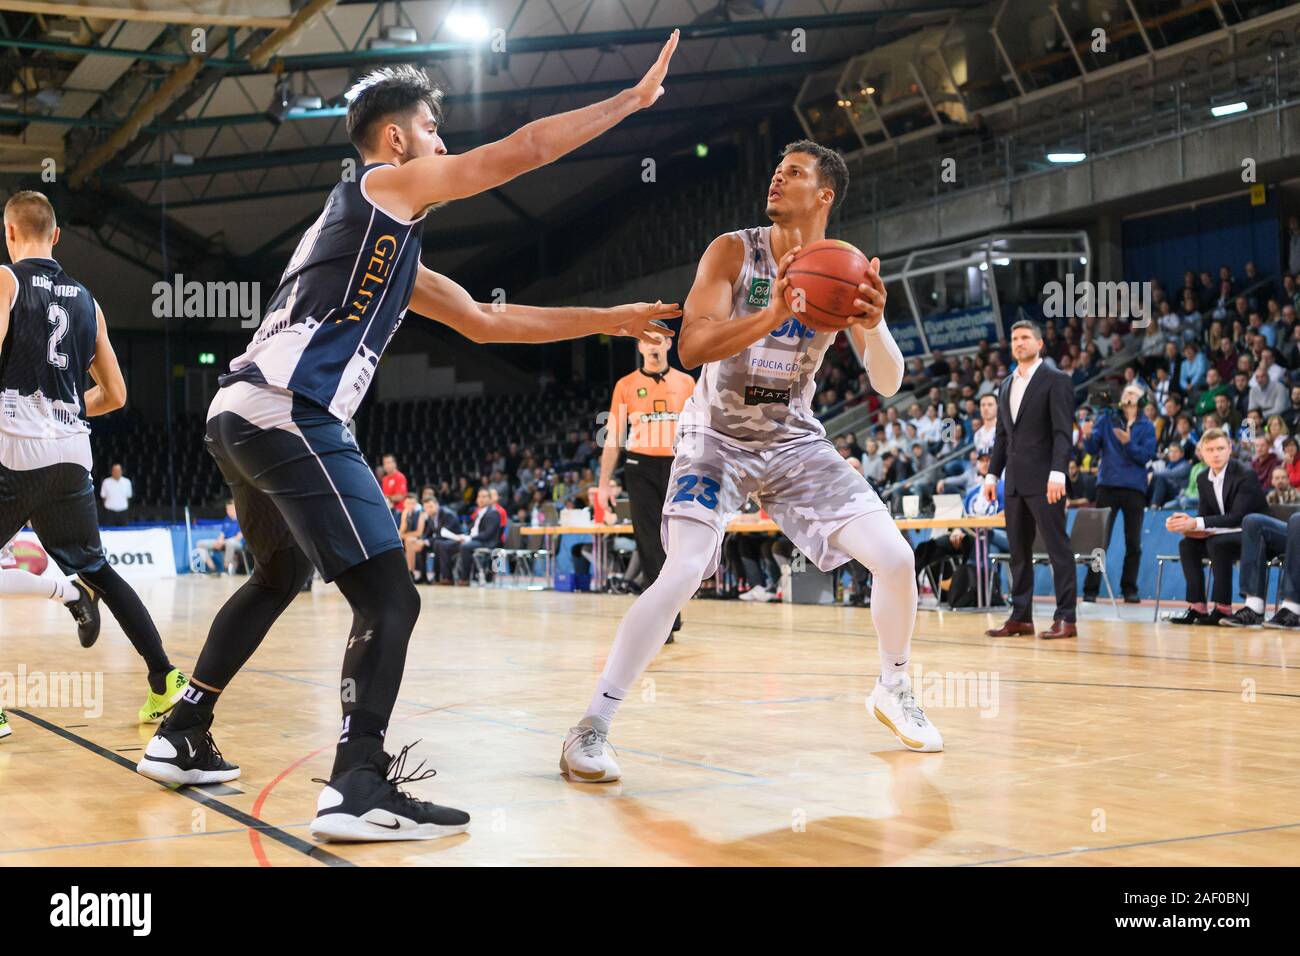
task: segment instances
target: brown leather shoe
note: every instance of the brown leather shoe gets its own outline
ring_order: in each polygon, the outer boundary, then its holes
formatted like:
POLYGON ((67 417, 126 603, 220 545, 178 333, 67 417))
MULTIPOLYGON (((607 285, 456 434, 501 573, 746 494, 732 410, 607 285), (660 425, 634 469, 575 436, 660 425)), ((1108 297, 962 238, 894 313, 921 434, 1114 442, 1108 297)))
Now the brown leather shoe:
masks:
POLYGON ((1055 620, 1051 629, 1039 633, 1038 638, 1046 640, 1076 637, 1078 633, 1076 624, 1059 620, 1055 620))
POLYGON ((1036 632, 1032 622, 1021 622, 1009 618, 1000 628, 986 630, 986 636, 995 637, 1024 636, 1031 636, 1036 632))

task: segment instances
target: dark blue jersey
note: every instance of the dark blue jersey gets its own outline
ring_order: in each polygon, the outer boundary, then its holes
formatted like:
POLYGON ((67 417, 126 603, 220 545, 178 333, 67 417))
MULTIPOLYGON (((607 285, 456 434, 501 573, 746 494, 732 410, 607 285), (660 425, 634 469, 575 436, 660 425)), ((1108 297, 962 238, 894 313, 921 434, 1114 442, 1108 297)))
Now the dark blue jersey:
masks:
POLYGON ((404 317, 418 272, 424 216, 412 221, 398 218, 372 202, 365 190, 366 176, 384 163, 362 166, 355 181, 338 183, 331 192, 320 216, 303 235, 269 304, 267 314, 247 350, 232 362, 230 373, 222 377, 221 384, 244 381, 287 389, 325 408, 342 421, 350 419, 371 384, 381 355, 404 317))
POLYGON ((7 334, 0 346, 0 432, 18 437, 51 438, 89 433, 83 398, 86 374, 94 358, 97 335, 97 310, 94 298, 85 286, 70 277, 54 259, 28 258, 4 267, 13 274, 17 288, 11 308, 7 334))

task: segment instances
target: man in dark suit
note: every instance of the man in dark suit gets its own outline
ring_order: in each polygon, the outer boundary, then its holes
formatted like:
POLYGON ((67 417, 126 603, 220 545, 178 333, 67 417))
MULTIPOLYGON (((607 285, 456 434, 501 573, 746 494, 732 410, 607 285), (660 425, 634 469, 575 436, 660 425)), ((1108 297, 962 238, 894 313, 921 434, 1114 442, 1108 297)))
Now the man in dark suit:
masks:
POLYGON ((499 512, 492 506, 488 489, 480 486, 477 496, 477 506, 471 518, 471 526, 468 534, 460 535, 459 548, 459 575, 455 583, 459 585, 468 585, 473 571, 474 561, 473 556, 476 549, 484 548, 493 549, 499 546, 503 529, 499 512))
POLYGON ((1069 376, 1043 363, 1040 354, 1044 340, 1036 323, 1020 320, 1011 327, 1011 350, 1017 366, 1000 387, 997 426, 990 466, 984 489, 986 499, 997 497, 997 477, 1004 472, 1005 508, 1012 580, 1012 610, 1009 619, 1000 627, 986 632, 988 636, 1000 637, 1033 634, 1032 609, 1034 580, 1033 549, 1036 533, 1041 536, 1051 561, 1057 604, 1052 627, 1038 636, 1045 639, 1076 637, 1076 568, 1066 532, 1066 474, 1073 438, 1074 390, 1069 376))
POLYGON ((1184 535, 1179 550, 1186 586, 1187 609, 1169 618, 1172 623, 1217 626, 1221 620, 1232 615, 1232 596, 1233 566, 1241 554, 1243 521, 1247 515, 1267 513, 1268 509, 1263 490, 1251 467, 1232 457, 1232 444, 1227 434, 1219 429, 1209 429, 1202 435, 1198 447, 1202 459, 1208 467, 1197 478, 1199 517, 1194 517, 1179 511, 1166 520, 1166 529, 1184 535), (1206 603, 1203 560, 1208 557, 1211 563, 1214 608, 1208 609, 1206 603))

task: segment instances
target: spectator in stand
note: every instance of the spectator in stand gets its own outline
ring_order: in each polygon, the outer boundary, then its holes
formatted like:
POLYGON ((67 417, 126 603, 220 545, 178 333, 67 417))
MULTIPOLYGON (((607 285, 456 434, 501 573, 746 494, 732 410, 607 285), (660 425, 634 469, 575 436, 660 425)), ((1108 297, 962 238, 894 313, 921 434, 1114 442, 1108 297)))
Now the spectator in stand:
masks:
POLYGON ((1281 460, 1283 456, 1283 444, 1290 433, 1282 416, 1274 416, 1268 420, 1264 434, 1269 438, 1273 453, 1281 460))
POLYGON ((423 530, 424 514, 416 495, 409 492, 403 499, 399 508, 398 535, 404 546, 408 569, 414 581, 418 583, 423 581, 422 571, 417 570, 415 560, 417 555, 423 546, 424 534, 423 530))
POLYGON ((389 501, 392 508, 396 509, 400 508, 408 493, 408 485, 406 476, 398 469, 395 456, 391 453, 383 455, 381 466, 382 470, 381 487, 382 492, 389 501))
POLYGON ((973 439, 976 451, 982 454, 991 452, 996 433, 998 402, 996 395, 986 394, 981 398, 979 403, 980 423, 979 428, 973 433, 973 439))
POLYGON ((1215 370, 1220 381, 1230 381, 1235 370, 1238 366, 1240 357, 1234 346, 1232 340, 1225 336, 1219 340, 1218 350, 1210 355, 1210 368, 1215 370))
POLYGON ((869 438, 861 460, 863 474, 870 482, 878 488, 882 482, 884 473, 883 456, 879 443, 873 438, 869 438))
POLYGON ((1208 363, 1204 355, 1199 351, 1194 343, 1190 342, 1184 346, 1183 352, 1184 360, 1179 370, 1179 388, 1185 395, 1205 386, 1208 363))
POLYGON ((936 483, 934 490, 935 494, 965 494, 969 489, 983 482, 983 475, 979 470, 978 465, 981 454, 987 455, 987 452, 982 453, 973 448, 964 460, 955 463, 960 466, 954 473, 948 474, 936 483))
POLYGON ((1214 399, 1214 411, 1222 423, 1224 428, 1235 435, 1241 424, 1243 415, 1234 404, 1230 392, 1224 391, 1217 394, 1214 399))
POLYGON ((451 561, 443 556, 448 549, 444 545, 451 546, 457 544, 448 538, 459 530, 451 510, 441 506, 434 496, 424 498, 418 522, 419 539, 406 542, 408 557, 408 566, 412 566, 412 555, 417 563, 413 567, 417 574, 416 581, 423 579, 426 583, 452 584, 451 561))
POLYGON ((1256 371, 1251 387, 1249 405, 1251 409, 1259 409, 1266 419, 1276 415, 1280 415, 1288 409, 1290 404, 1288 389, 1280 382, 1269 377, 1267 366, 1261 365, 1256 371))
POLYGON ((1232 459, 1232 443, 1222 430, 1214 429, 1202 434, 1199 450, 1208 468, 1197 479, 1198 517, 1179 511, 1167 518, 1166 529, 1184 536, 1179 547, 1186 587, 1187 610, 1168 619, 1176 624, 1213 626, 1232 614, 1233 567, 1241 553, 1242 521, 1248 515, 1267 511, 1263 488, 1248 467, 1232 459), (1207 606, 1203 562, 1207 557, 1210 561, 1214 588, 1212 608, 1207 606))
POLYGON ((1197 396, 1195 409, 1196 415, 1203 416, 1214 411, 1216 404, 1216 399, 1219 394, 1227 392, 1231 386, 1223 382, 1217 369, 1211 366, 1206 373, 1204 387, 1197 396))
POLYGON ((1300 491, 1293 487, 1289 479, 1287 470, 1283 465, 1274 469, 1271 478, 1271 486, 1266 496, 1268 506, 1289 505, 1300 503, 1300 491))
MULTIPOLYGON (((476 497, 476 507, 471 517, 471 524, 468 533, 456 536, 459 570, 454 583, 459 586, 468 586, 474 570, 474 552, 479 549, 491 549, 498 546, 501 532, 501 520, 499 511, 491 505, 490 494, 487 488, 480 488, 476 497)), ((450 560, 452 549, 448 548, 448 557, 450 560)))
MULTIPOLYGON (((1086 422, 1081 426, 1085 449, 1091 455, 1100 457, 1096 502, 1098 507, 1111 508, 1111 519, 1104 535, 1108 548, 1115 514, 1122 513, 1125 527, 1125 555, 1120 589, 1126 603, 1137 603, 1137 577, 1141 553, 1142 516, 1145 509, 1147 490, 1147 468, 1156 455, 1156 439, 1154 427, 1140 411, 1145 392, 1139 387, 1130 385, 1122 391, 1119 412, 1107 410, 1094 422, 1086 422)), ((1084 601, 1096 601, 1101 576, 1090 570, 1084 581, 1084 601)))
POLYGON ((101 485, 100 496, 103 502, 105 515, 103 523, 106 527, 120 527, 129 524, 128 509, 133 493, 132 481, 124 476, 122 465, 114 462, 110 470, 110 476, 104 479, 101 485))
POLYGON ((1066 507, 1090 507, 1094 505, 1097 491, 1096 478, 1093 474, 1082 469, 1077 458, 1071 457, 1067 464, 1066 481, 1066 507))
POLYGON ((1150 486, 1152 507, 1163 508, 1167 502, 1178 498, 1187 487, 1193 463, 1186 457, 1182 443, 1173 442, 1165 449, 1164 457, 1153 462, 1150 486))
POLYGON ((1203 313, 1210 311, 1213 307, 1219 295, 1219 287, 1209 271, 1202 271, 1199 277, 1199 285, 1197 293, 1198 301, 1198 306, 1203 313))
POLYGON ((1251 462, 1251 466, 1260 484, 1261 489, 1268 489, 1271 484, 1271 477, 1274 470, 1281 464, 1281 460, 1274 454, 1271 442, 1267 436, 1261 435, 1254 440, 1254 455, 1251 462))
POLYGON ((1283 465, 1287 471, 1289 482, 1293 487, 1300 488, 1300 444, 1295 437, 1287 437, 1283 443, 1283 465))
POLYGON ((237 518, 234 499, 227 499, 225 506, 225 516, 220 526, 217 537, 204 539, 196 542, 195 548, 201 552, 208 574, 217 570, 213 557, 213 551, 221 551, 223 555, 223 567, 226 575, 233 575, 237 556, 243 551, 244 540, 237 518))

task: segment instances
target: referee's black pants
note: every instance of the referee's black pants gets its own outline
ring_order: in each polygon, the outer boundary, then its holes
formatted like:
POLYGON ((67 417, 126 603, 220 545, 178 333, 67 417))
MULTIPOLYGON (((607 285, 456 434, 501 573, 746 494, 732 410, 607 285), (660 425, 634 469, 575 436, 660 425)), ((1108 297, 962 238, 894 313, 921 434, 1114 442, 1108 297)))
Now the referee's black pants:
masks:
POLYGON ((625 460, 624 483, 629 496, 635 541, 645 575, 647 588, 657 580, 666 558, 661 535, 662 516, 673 460, 672 456, 629 453, 625 460))

